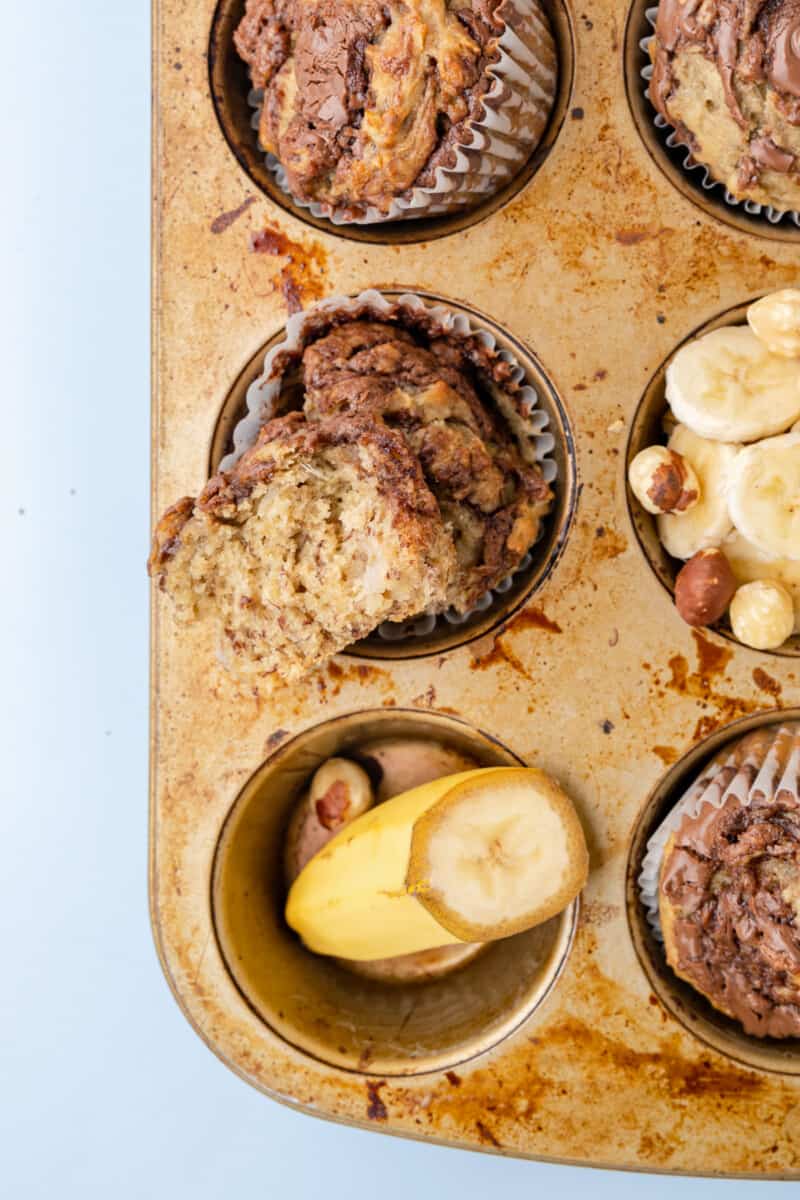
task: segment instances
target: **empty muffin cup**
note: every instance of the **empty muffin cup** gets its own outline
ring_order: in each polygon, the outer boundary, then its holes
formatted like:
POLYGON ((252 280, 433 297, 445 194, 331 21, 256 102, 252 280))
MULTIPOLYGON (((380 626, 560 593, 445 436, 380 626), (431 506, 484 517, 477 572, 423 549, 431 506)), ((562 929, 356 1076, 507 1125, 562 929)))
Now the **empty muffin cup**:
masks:
POLYGON ((516 936, 489 944, 445 972, 409 981, 352 969, 352 965, 310 953, 286 925, 283 914, 285 899, 284 851, 289 818, 315 770, 331 756, 350 757, 369 766, 371 746, 402 738, 443 749, 483 766, 519 766, 518 758, 493 738, 455 719, 435 713, 380 710, 348 714, 308 730, 287 742, 256 771, 237 798, 223 828, 215 856, 212 881, 213 922, 223 959, 244 1000, 273 1031, 304 1053, 338 1068, 381 1076, 411 1075, 446 1069, 487 1051, 508 1036, 536 1011, 554 985, 569 952, 577 916, 577 901, 546 923, 516 936))

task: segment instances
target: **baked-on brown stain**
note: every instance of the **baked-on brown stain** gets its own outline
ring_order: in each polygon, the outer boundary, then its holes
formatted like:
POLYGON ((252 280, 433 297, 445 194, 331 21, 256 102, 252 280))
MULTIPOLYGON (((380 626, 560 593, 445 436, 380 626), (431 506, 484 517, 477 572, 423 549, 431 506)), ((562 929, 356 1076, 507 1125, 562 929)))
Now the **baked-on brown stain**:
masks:
POLYGON ((280 727, 272 732, 267 739, 265 746, 265 751, 268 754, 278 747, 285 738, 289 736, 288 731, 280 727))
POLYGON ((754 682, 760 690, 772 696, 778 701, 782 693, 782 687, 779 681, 774 678, 761 668, 757 666, 752 673, 754 682))
POLYGON ((476 1119, 475 1126, 482 1141, 491 1145, 497 1148, 501 1148, 502 1144, 485 1124, 480 1119, 476 1119))
POLYGON ((470 664, 472 670, 483 671, 502 663, 508 664, 512 669, 523 677, 529 682, 533 682, 532 677, 520 659, 505 643, 501 634, 495 638, 492 649, 484 656, 472 658, 470 664))
POLYGON ((697 670, 691 673, 686 659, 678 653, 669 659, 670 678, 665 685, 669 689, 702 702, 705 707, 713 706, 715 713, 704 715, 698 719, 693 734, 693 741, 698 741, 714 732, 720 725, 756 711, 762 706, 751 698, 731 696, 716 690, 711 684, 715 676, 724 675, 734 653, 729 647, 713 643, 698 630, 691 630, 697 653, 697 670))
POLYGON ((595 530, 595 536, 592 546, 592 558, 596 561, 606 559, 611 560, 623 554, 628 548, 627 540, 615 529, 609 526, 597 526, 595 530))
POLYGON ((251 252, 286 259, 273 282, 273 290, 283 294, 287 309, 290 314, 302 310, 308 302, 320 299, 325 293, 325 279, 327 268, 327 256, 322 246, 312 241, 308 246, 291 240, 281 231, 268 226, 251 236, 250 246, 251 252))
POLYGON ((240 205, 233 209, 222 213, 213 220, 210 226, 212 234, 218 235, 222 233, 235 223, 255 201, 256 196, 248 196, 240 205))
POLYGON ((660 758, 663 763, 668 766, 676 762, 679 756, 679 752, 674 747, 666 745, 656 745, 651 748, 653 753, 660 758))
POLYGON ((627 246, 640 244, 642 242, 657 235, 657 232, 650 229, 622 229, 615 232, 615 239, 619 244, 627 246))
POLYGON ((375 1082, 367 1080, 366 1087, 368 1101, 367 1108, 367 1116, 370 1120, 377 1121, 385 1121, 388 1116, 388 1111, 380 1095, 380 1089, 386 1086, 386 1081, 375 1082))
POLYGON ((562 633, 562 628, 558 623, 547 616, 541 608, 531 605, 519 612, 507 625, 505 633, 515 632, 529 628, 533 628, 554 634, 562 633))
POLYGON ((340 661, 333 660, 325 665, 324 669, 317 672, 317 682, 320 692, 324 695, 335 697, 339 695, 344 685, 350 682, 362 686, 374 685, 391 686, 391 677, 388 672, 380 668, 364 663, 343 666, 340 661))

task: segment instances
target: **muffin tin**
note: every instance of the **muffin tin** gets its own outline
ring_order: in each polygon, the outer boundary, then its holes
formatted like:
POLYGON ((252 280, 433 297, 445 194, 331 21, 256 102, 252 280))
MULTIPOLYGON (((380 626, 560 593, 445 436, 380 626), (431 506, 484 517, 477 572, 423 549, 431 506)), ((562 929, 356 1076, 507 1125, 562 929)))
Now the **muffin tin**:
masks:
MULTIPOLYGON (((175 632, 167 606, 154 594, 152 642, 151 908, 156 941, 167 978, 187 1017, 216 1054, 254 1087, 308 1112, 377 1130, 492 1152, 611 1167, 784 1178, 800 1174, 800 1082, 795 1047, 756 1046, 733 1028, 719 1032, 668 975, 646 935, 631 884, 646 833, 687 774, 749 721, 775 720, 800 704, 796 657, 750 651, 712 632, 688 630, 639 544, 625 495, 626 450, 640 405, 661 365, 686 337, 766 291, 798 284, 800 252, 791 230, 749 217, 740 222, 712 202, 699 206, 648 145, 632 99, 627 30, 642 14, 602 0, 591 12, 571 1, 554 9, 563 47, 574 44, 546 151, 514 195, 442 225, 329 232, 253 182, 221 133, 214 105, 231 81, 208 56, 215 6, 158 0, 155 8, 153 512, 202 485, 225 443, 248 377, 286 321, 286 301, 354 293, 371 286, 428 292, 484 316, 530 353, 564 412, 574 440, 577 507, 549 576, 469 640, 379 662, 358 648, 302 684, 264 696, 227 678, 201 630, 175 632), (331 1039, 311 993, 301 1020, 254 992, 245 976, 269 968, 226 929, 222 876, 243 880, 230 846, 236 826, 266 785, 284 805, 301 755, 385 721, 410 722, 429 737, 464 739, 492 760, 532 762, 555 774, 575 798, 589 838, 592 866, 573 934, 571 913, 521 992, 492 1013, 467 1004, 455 976, 441 982, 452 1004, 440 1038, 381 1046, 355 1020, 350 1044, 331 1039)), ((405 1002, 413 1022, 414 994, 407 989, 384 1010, 405 1002)))

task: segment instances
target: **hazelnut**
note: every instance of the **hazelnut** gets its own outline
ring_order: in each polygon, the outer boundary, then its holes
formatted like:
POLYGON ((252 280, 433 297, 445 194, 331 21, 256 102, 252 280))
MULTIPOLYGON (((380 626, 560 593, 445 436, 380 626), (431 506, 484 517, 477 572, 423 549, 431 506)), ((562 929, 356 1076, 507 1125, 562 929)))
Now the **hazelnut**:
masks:
POLYGON ((309 795, 310 801, 321 824, 328 830, 336 829, 360 815, 372 806, 373 798, 370 780, 363 768, 349 760, 341 758, 331 758, 321 765, 312 778, 309 795))
POLYGON ((791 358, 800 356, 800 289, 785 289, 766 296, 750 305, 747 311, 747 320, 754 334, 773 354, 791 358))
POLYGON ((694 626, 711 625, 723 616, 736 590, 736 581, 727 559, 720 549, 706 549, 698 552, 688 561, 678 574, 675 587, 675 602, 678 613, 687 624, 694 626))
POLYGON ((746 645, 759 650, 778 649, 794 632, 795 617, 793 600, 786 588, 776 581, 768 580, 757 580, 743 585, 736 592, 730 605, 730 618, 733 631, 738 640, 746 645))
POLYGON ((357 763, 341 758, 331 758, 322 763, 312 778, 310 785, 297 802, 288 826, 284 846, 284 867, 287 885, 291 885, 309 860, 324 848, 334 835, 352 821, 373 806, 374 798, 369 776, 357 763))
POLYGON ((700 484, 694 471, 681 454, 664 446, 654 445, 639 452, 630 464, 628 472, 629 483, 632 491, 645 510, 653 514, 671 513, 679 515, 689 510, 698 502, 700 495, 700 484))

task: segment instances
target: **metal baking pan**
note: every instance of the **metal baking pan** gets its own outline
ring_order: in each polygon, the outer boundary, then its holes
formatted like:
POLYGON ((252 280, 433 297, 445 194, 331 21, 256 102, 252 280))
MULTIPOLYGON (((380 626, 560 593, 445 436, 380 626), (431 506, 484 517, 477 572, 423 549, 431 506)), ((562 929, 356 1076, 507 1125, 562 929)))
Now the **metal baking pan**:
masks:
MULTIPOLYGON (((792 1048, 758 1047, 711 1019, 665 972, 639 916, 632 880, 647 832, 689 772, 724 739, 800 705, 797 653, 763 654, 681 624, 669 598, 670 576, 641 517, 630 514, 625 484, 625 457, 657 409, 661 365, 685 337, 767 291, 798 282, 800 230, 738 214, 682 176, 650 131, 639 76, 645 5, 550 3, 561 48, 561 89, 546 140, 517 185, 481 210, 449 222, 344 232, 310 220, 274 191, 248 138, 226 41, 242 2, 157 0, 154 13, 154 288, 153 512, 202 486, 228 435, 248 374, 287 319, 287 304, 378 287, 424 291, 481 315, 531 357, 563 422, 564 482, 575 487, 550 567, 501 611, 442 645, 418 646, 413 654, 368 646, 341 656, 314 680, 265 697, 231 684, 201 634, 175 635, 157 595, 152 616, 151 899, 153 927, 166 976, 187 1017, 212 1050, 243 1078, 269 1095, 318 1116, 455 1146, 570 1163, 678 1172, 782 1178, 800 1174, 800 1060, 792 1048), (227 879, 241 887, 256 847, 267 849, 299 773, 344 740, 391 726, 471 747, 481 760, 533 762, 556 775, 576 799, 591 847, 591 876, 580 906, 549 931, 513 989, 506 956, 493 1012, 485 976, 444 979, 425 1019, 407 996, 384 1001, 389 1029, 384 1041, 354 1025, 349 1040, 338 1039, 304 968, 280 958, 286 945, 265 936, 261 960, 231 910, 227 879), (290 1010, 263 979, 278 962, 304 1000, 290 1010), (418 1021, 419 1040, 394 1035, 401 1020, 418 1021), (252 251, 255 233, 270 253, 252 251)), ((273 892, 265 874, 259 900, 267 914, 273 892)))

